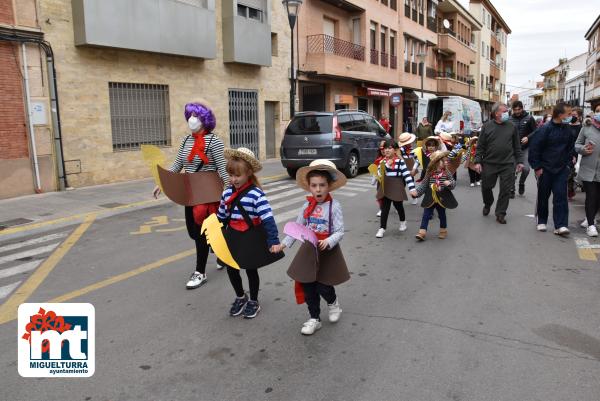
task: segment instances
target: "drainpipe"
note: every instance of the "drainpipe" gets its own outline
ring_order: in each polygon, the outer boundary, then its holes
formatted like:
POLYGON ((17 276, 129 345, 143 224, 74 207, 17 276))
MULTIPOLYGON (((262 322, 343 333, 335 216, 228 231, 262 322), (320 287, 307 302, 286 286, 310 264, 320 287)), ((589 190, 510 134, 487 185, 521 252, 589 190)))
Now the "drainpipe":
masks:
POLYGON ((30 98, 29 80, 28 75, 28 70, 26 50, 26 44, 22 43, 23 62, 24 78, 26 101, 28 116, 28 124, 30 135, 30 139, 34 171, 35 185, 35 192, 38 193, 42 192, 40 181, 39 166, 38 162, 34 126, 33 128, 32 116, 33 116, 30 98))

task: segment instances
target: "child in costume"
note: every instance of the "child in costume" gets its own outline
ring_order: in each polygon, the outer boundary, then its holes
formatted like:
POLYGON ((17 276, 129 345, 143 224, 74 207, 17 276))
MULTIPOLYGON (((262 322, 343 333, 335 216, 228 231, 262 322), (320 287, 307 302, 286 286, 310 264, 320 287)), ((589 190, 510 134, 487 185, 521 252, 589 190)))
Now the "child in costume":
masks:
MULTIPOLYGON (((344 221, 340 203, 331 197, 331 192, 346 184, 346 178, 330 160, 315 160, 308 166, 298 170, 296 178, 298 185, 311 193, 299 214, 296 223, 307 227, 316 234, 318 241, 318 250, 309 241, 305 241, 299 249, 288 270, 288 275, 296 281, 297 303, 306 302, 310 316, 309 320, 304 323, 300 332, 305 335, 311 335, 321 328, 320 311, 320 297, 324 298, 328 305, 329 321, 333 323, 339 320, 342 312, 334 286, 346 282, 350 277, 339 243, 342 239, 344 234, 344 221)), ((293 237, 287 236, 277 250, 292 246, 295 241, 293 237)))
MULTIPOLYGON (((409 171, 412 171, 414 164, 414 160, 412 156, 412 151, 411 144, 415 142, 416 138, 416 135, 407 132, 403 132, 398 138, 398 145, 400 150, 400 154, 404 160, 406 164, 409 171)), ((417 203, 416 198, 411 198, 411 204, 416 205, 417 203)))
POLYGON ((441 150, 445 150, 441 141, 439 137, 435 136, 431 136, 426 138, 423 142, 422 146, 415 149, 413 151, 414 164, 411 173, 413 177, 417 176, 419 167, 421 167, 421 172, 420 177, 416 180, 418 184, 424 177, 428 166, 430 161, 430 156, 436 151, 441 150))
POLYGON ((479 186, 481 185, 481 174, 474 170, 473 167, 475 163, 475 158, 477 146, 478 137, 473 135, 467 144, 467 149, 463 157, 464 161, 464 167, 468 170, 470 181, 470 186, 473 187, 476 185, 479 186))
POLYGON ((405 190, 405 184, 413 195, 415 186, 413 179, 403 157, 396 155, 399 148, 398 143, 392 140, 386 142, 385 153, 385 157, 380 163, 378 170, 378 178, 380 183, 380 187, 378 193, 378 198, 382 200, 382 212, 380 222, 380 227, 376 234, 376 238, 382 238, 387 228, 387 222, 391 205, 393 203, 400 217, 400 223, 399 230, 402 232, 407 230, 406 217, 402 202, 408 199, 405 190))
MULTIPOLYGON (((378 153, 377 157, 373 163, 375 166, 379 166, 380 161, 385 157, 384 152, 385 145, 386 141, 382 140, 379 145, 378 153)), ((376 215, 378 217, 382 216, 381 215, 382 202, 381 199, 377 199, 377 202, 379 206, 379 209, 376 215)), ((377 189, 379 189, 379 185, 375 177, 372 177, 371 185, 375 185, 377 182, 377 189)))
POLYGON ((227 272, 236 296, 229 312, 231 316, 243 315, 246 319, 255 318, 261 309, 258 300, 259 286, 260 282, 258 268, 274 262, 284 256, 278 248, 279 243, 277 226, 273 216, 271 207, 255 175, 262 167, 252 151, 246 148, 240 148, 236 150, 226 149, 224 153, 227 163, 227 169, 232 184, 223 192, 217 215, 218 219, 226 224, 224 236, 231 253, 241 269, 246 269, 249 285, 249 298, 244 290, 239 270, 227 265, 227 272))
POLYGON ((431 155, 431 159, 424 178, 417 186, 417 197, 424 196, 421 206, 425 208, 419 232, 415 235, 418 241, 425 241, 429 220, 432 218, 434 210, 437 210, 440 221, 440 225, 439 238, 444 240, 447 236, 447 230, 446 209, 452 209, 456 208, 458 204, 451 191, 455 187, 456 181, 454 180, 452 171, 448 167, 448 157, 451 153, 447 151, 437 151, 431 155))
MULTIPOLYGON (((229 177, 226 170, 226 162, 224 156, 224 145, 220 138, 213 131, 216 125, 216 119, 211 109, 199 102, 194 102, 184 105, 184 115, 191 133, 183 138, 173 165, 168 169, 172 172, 178 173, 182 170, 186 173, 209 172, 217 172, 224 186, 229 185, 229 177)), ((204 235, 199 232, 204 219, 217 210, 219 203, 218 202, 195 204, 191 206, 185 206, 185 218, 188 235, 195 242, 196 250, 196 267, 186 285, 186 289, 195 289, 207 282, 206 267, 209 251, 209 246, 204 235)), ((161 192, 160 186, 155 186, 153 193, 156 198, 161 192)), ((221 192, 224 187, 220 186, 217 191, 221 192)), ((218 263, 217 269, 223 268, 218 263)))

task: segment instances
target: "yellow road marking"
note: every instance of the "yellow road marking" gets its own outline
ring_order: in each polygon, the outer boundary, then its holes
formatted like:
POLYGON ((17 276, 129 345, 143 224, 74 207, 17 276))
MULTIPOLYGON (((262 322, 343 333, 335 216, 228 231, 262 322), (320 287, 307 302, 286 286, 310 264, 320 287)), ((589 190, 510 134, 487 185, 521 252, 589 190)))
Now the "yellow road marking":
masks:
POLYGON ((141 201, 119 206, 105 210, 94 212, 82 213, 51 220, 20 226, 7 228, 0 231, 0 236, 31 230, 38 228, 56 224, 84 219, 90 214, 99 215, 106 214, 116 210, 121 210, 158 202, 162 200, 153 199, 149 200, 141 201))
POLYGON ((0 325, 15 318, 20 304, 26 301, 29 297, 40 285, 54 268, 80 238, 83 234, 91 225, 96 218, 96 214, 93 213, 86 216, 84 221, 40 266, 11 296, 4 304, 0 306, 0 325))
POLYGON ((262 183, 263 182, 267 180, 275 180, 288 177, 288 174, 279 174, 281 175, 276 175, 265 177, 259 177, 259 179, 262 183))

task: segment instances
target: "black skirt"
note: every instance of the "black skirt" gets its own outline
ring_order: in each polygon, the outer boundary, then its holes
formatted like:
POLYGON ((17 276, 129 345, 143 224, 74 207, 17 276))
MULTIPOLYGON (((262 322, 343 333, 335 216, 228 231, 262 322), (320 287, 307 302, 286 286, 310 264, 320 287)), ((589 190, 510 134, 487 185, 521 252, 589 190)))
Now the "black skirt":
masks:
POLYGON ((234 259, 242 269, 256 269, 273 263, 281 259, 285 256, 283 252, 275 253, 270 253, 267 241, 267 235, 266 231, 262 225, 250 227, 248 230, 242 232, 228 227, 223 229, 223 234, 229 249, 234 259))
MULTIPOLYGON (((440 201, 442 205, 441 206, 447 209, 454 209, 459 205, 451 190, 445 188, 440 191, 437 191, 437 196, 440 201)), ((435 205, 435 202, 433 198, 433 191, 430 186, 425 193, 421 206, 425 208, 429 208, 435 205)))

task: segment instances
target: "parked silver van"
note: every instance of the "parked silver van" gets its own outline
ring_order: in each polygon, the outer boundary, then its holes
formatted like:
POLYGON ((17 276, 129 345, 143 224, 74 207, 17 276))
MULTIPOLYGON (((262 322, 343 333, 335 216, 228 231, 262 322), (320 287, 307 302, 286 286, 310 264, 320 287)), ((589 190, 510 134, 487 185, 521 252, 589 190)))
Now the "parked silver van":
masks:
POLYGON ((356 177, 360 167, 365 167, 372 163, 377 156, 380 141, 390 137, 379 123, 369 114, 362 111, 339 110, 335 112, 301 112, 296 114, 286 128, 281 146, 281 161, 291 177, 295 177, 298 168, 309 165, 314 159, 327 159, 331 161, 350 178, 356 177))

